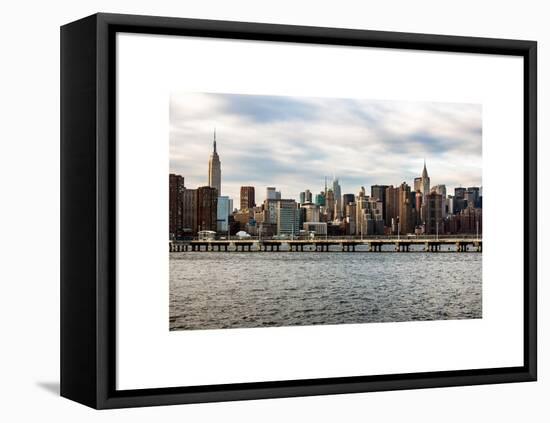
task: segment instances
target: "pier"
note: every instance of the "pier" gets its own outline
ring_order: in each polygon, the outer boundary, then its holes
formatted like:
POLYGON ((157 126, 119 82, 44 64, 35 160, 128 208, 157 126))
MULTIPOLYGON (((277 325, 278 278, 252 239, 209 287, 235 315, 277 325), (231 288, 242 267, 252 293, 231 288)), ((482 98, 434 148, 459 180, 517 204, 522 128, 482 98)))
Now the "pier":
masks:
POLYGON ((442 252, 441 246, 447 247, 447 251, 464 253, 465 252, 482 252, 482 238, 453 237, 433 238, 401 238, 389 237, 387 238, 361 239, 291 239, 264 239, 206 240, 174 241, 169 243, 169 252, 205 252, 209 251, 222 252, 342 252, 348 253, 359 252, 394 252, 398 253, 417 252, 442 252), (366 248, 359 249, 360 245, 366 248))

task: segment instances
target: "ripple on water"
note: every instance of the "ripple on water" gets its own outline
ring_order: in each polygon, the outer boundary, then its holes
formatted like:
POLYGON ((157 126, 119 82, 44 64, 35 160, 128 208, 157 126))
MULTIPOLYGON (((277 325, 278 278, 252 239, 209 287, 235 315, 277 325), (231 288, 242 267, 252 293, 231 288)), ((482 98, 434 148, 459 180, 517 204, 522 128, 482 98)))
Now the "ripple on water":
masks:
POLYGON ((372 253, 322 253, 231 254, 211 252, 195 253, 190 252, 170 254, 170 330, 177 330, 330 324, 482 318, 482 289, 481 272, 482 254, 447 253, 443 254, 423 253, 400 254, 372 253))

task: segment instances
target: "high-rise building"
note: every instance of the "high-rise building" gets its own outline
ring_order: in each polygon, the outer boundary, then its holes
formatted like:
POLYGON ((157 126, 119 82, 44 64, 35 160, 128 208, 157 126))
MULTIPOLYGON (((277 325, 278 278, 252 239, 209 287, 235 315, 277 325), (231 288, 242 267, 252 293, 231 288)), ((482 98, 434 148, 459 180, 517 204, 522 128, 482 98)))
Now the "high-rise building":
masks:
POLYGON ((217 231, 217 189, 209 186, 204 186, 197 189, 197 223, 199 232, 207 230, 213 231, 217 231))
POLYGON ((434 191, 426 196, 425 213, 425 234, 441 234, 443 231, 442 208, 442 195, 434 191))
POLYGON ((448 195, 445 202, 446 206, 447 216, 453 215, 454 205, 454 196, 452 195, 448 195))
POLYGON ((422 212, 423 202, 423 195, 420 190, 419 190, 414 193, 415 197, 415 224, 420 226, 423 222, 422 212))
POLYGON ((306 191, 300 193, 300 204, 309 203, 313 202, 312 201, 312 194, 310 190, 308 189, 304 190, 306 191))
POLYGON ((267 187, 266 190, 266 199, 269 200, 274 200, 279 199, 281 198, 281 194, 280 191, 276 191, 276 187, 267 187))
POLYGON ((430 178, 429 178, 426 166, 426 162, 424 160, 424 165, 421 178, 422 180, 422 190, 421 190, 424 196, 425 196, 430 193, 430 178))
POLYGON ((392 228, 392 232, 394 232, 393 228, 397 228, 397 222, 399 214, 399 188, 392 185, 386 189, 386 212, 385 225, 392 228))
POLYGON ((252 186, 242 186, 240 189, 240 210, 252 209, 255 205, 255 188, 252 186))
POLYGON ((170 174, 169 177, 169 238, 178 238, 182 236, 182 230, 183 226, 182 217, 182 193, 185 188, 184 183, 184 177, 176 174, 170 174))
POLYGON ((467 206, 470 207, 479 208, 480 206, 480 188, 478 187, 468 187, 465 193, 465 199, 467 203, 467 206))
POLYGON ((327 221, 333 221, 335 218, 334 211, 335 213, 335 198, 333 190, 329 188, 327 192, 326 198, 325 201, 325 210, 327 218, 327 221))
POLYGON ((319 193, 321 194, 316 194, 315 197, 315 204, 316 204, 323 207, 325 206, 325 193, 323 192, 319 193))
POLYGON ((277 234, 281 235, 298 234, 300 229, 299 212, 296 201, 291 199, 281 199, 277 201, 277 234))
POLYGON ((419 192, 418 191, 422 192, 423 187, 422 182, 422 177, 417 177, 415 178, 414 179, 414 185, 413 187, 415 192, 419 192))
POLYGON ((355 202, 348 202, 345 207, 346 211, 346 220, 347 226, 346 235, 353 235, 357 234, 357 228, 356 224, 357 218, 357 206, 355 202))
POLYGON ((410 186, 404 182, 398 187, 399 206, 398 215, 399 218, 398 223, 398 232, 402 235, 414 232, 414 225, 412 212, 411 195, 410 186))
POLYGON ((362 235, 366 234, 367 229, 366 224, 366 219, 365 212, 367 208, 367 198, 364 186, 362 186, 356 198, 355 203, 356 207, 355 208, 356 215, 355 222, 356 235, 362 235))
POLYGON ((343 200, 343 206, 345 206, 349 204, 350 203, 354 203, 355 201, 355 195, 350 193, 346 194, 343 194, 342 198, 343 200))
POLYGON ((304 214, 303 222, 319 222, 320 220, 320 208, 319 206, 315 204, 310 202, 306 202, 300 206, 304 214))
POLYGON ((219 196, 217 202, 217 231, 220 232, 225 233, 229 231, 229 215, 231 214, 233 207, 233 200, 226 196, 219 196))
POLYGON ((365 205, 366 207, 363 212, 363 217, 364 215, 366 225, 364 226, 363 234, 370 235, 383 235, 384 233, 383 205, 382 201, 372 197, 367 199, 365 205), (365 227, 367 228, 365 233, 365 227))
POLYGON ((198 189, 184 189, 182 195, 182 220, 183 234, 186 236, 192 236, 196 235, 198 229, 197 218, 198 205, 197 201, 198 189))
POLYGON ((274 199, 266 199, 263 204, 263 208, 266 213, 265 218, 265 223, 267 224, 271 224, 276 225, 277 221, 277 202, 280 200, 274 199))
POLYGON ((214 130, 213 149, 209 159, 208 180, 208 186, 215 188, 217 191, 217 195, 221 197, 221 163, 217 152, 216 139, 216 133, 214 130))
POLYGON ((382 202, 382 212, 384 220, 386 220, 386 190, 388 187, 388 185, 372 185, 371 188, 371 197, 376 199, 382 202))
POLYGON ((477 208, 468 207, 463 209, 458 217, 458 232, 468 234, 477 234, 479 237, 482 233, 482 208, 477 208))
POLYGON ((465 202, 465 198, 466 188, 460 187, 456 187, 454 190, 453 212, 455 214, 461 213, 459 212, 466 207, 465 202))
POLYGON ((343 203, 342 205, 341 187, 338 178, 334 178, 333 181, 334 206, 335 207, 334 214, 334 219, 341 219, 342 217, 343 203))
POLYGON ((441 209, 442 217, 443 219, 447 216, 446 209, 446 196, 447 198, 446 190, 446 186, 442 184, 438 184, 440 185, 435 185, 432 189, 432 191, 442 196, 441 200, 442 202, 441 209))

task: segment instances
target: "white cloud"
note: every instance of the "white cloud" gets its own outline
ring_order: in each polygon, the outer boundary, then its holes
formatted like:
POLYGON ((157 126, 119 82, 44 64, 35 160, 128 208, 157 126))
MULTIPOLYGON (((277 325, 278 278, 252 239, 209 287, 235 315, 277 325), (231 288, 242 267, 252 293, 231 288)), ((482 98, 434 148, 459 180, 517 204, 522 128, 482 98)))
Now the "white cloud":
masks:
POLYGON ((419 176, 425 158, 432 184, 445 184, 449 194, 455 186, 481 186, 481 149, 481 105, 467 104, 375 101, 354 99, 309 98, 193 93, 174 93, 171 98, 170 111, 170 171, 184 176, 187 188, 207 184, 208 159, 212 146, 213 131, 216 127, 219 154, 222 165, 222 193, 238 201, 240 185, 252 185, 256 187, 256 202, 263 201, 266 186, 275 186, 281 190, 284 198, 298 198, 299 192, 308 189, 317 194, 324 187, 324 176, 338 175, 344 193, 357 193, 362 185, 368 189, 373 184, 399 184, 404 181, 412 185, 414 176, 419 176))

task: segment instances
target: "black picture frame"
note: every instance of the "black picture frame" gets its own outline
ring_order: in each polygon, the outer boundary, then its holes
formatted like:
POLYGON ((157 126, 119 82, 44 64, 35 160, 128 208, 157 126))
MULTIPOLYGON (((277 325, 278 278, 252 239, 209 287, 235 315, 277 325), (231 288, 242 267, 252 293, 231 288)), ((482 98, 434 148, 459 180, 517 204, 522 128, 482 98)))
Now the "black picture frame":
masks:
POLYGON ((61 28, 61 396, 98 409, 346 393, 530 381, 537 380, 536 310, 537 268, 537 43, 527 41, 296 26, 112 14, 99 13, 68 24, 61 28), (116 36, 118 32, 175 35, 347 46, 356 46, 521 56, 524 61, 524 240, 523 250, 524 270, 524 366, 518 367, 490 368, 467 370, 279 381, 186 387, 173 387, 133 390, 116 390, 115 379, 116 334, 115 329, 116 225, 115 146, 116 131, 115 96, 116 36))

